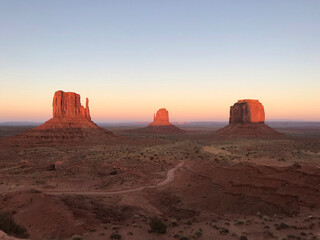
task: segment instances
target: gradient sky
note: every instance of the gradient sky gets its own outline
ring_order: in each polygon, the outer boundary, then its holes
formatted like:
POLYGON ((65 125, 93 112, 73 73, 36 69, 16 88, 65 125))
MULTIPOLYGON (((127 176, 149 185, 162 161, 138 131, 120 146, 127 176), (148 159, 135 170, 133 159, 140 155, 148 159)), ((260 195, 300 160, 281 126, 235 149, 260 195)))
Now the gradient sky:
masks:
POLYGON ((94 121, 151 121, 155 111, 164 106, 169 110, 171 121, 228 121, 229 107, 239 99, 249 98, 258 99, 262 102, 265 108, 267 120, 320 120, 320 0, 249 0, 191 1, 187 0, 105 1, 32 1, 0 0, 0 121, 42 121, 51 118, 53 93, 57 90, 72 91, 80 94, 83 102, 89 96, 91 115, 94 121))

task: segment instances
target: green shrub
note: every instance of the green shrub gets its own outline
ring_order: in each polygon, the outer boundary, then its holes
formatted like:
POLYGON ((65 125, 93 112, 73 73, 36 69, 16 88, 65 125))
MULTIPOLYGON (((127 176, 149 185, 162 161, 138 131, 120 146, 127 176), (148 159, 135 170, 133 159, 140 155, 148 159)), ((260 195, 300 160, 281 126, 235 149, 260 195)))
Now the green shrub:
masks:
POLYGON ((160 218, 156 217, 154 217, 150 219, 150 221, 149 225, 151 229, 150 228, 150 232, 160 233, 161 234, 165 234, 167 229, 167 227, 160 218))
POLYGON ((18 237, 28 237, 28 235, 26 229, 22 226, 18 225, 13 219, 11 215, 7 214, 6 212, 0 211, 0 230, 10 235, 14 235, 18 237))
POLYGON ((71 239, 72 240, 82 240, 82 237, 79 235, 73 235, 71 239))

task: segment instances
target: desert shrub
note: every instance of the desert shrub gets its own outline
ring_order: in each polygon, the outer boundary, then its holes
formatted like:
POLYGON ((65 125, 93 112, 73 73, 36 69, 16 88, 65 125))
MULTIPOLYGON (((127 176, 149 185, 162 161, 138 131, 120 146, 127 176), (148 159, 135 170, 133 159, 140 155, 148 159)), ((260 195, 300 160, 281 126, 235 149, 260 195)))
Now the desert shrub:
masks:
POLYGON ((26 229, 22 226, 18 225, 13 219, 11 215, 7 214, 6 212, 0 211, 0 230, 10 235, 14 235, 20 237, 28 237, 28 235, 26 229))
POLYGON ((245 223, 243 221, 239 220, 238 219, 235 223, 235 225, 243 225, 245 223))
POLYGON ((82 240, 82 237, 79 235, 73 235, 71 238, 71 240, 82 240))
POLYGON ((117 233, 113 233, 110 235, 110 239, 113 239, 111 240, 115 239, 119 240, 122 239, 121 235, 117 233))
POLYGON ((280 225, 275 228, 278 230, 286 229, 290 227, 289 225, 285 223, 281 223, 280 225))
POLYGON ((154 217, 150 219, 150 223, 149 224, 150 228, 150 232, 153 232, 162 234, 166 233, 167 227, 160 218, 156 217, 154 217))
POLYGON ((219 233, 222 234, 228 234, 229 232, 229 230, 225 228, 223 228, 223 227, 219 229, 219 233))

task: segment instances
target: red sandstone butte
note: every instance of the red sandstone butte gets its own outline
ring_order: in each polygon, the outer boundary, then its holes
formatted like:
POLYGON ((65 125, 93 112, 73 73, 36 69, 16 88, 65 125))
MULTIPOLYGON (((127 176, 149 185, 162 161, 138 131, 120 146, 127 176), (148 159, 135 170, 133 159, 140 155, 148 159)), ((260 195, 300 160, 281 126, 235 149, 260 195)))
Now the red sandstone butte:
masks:
POLYGON ((86 107, 82 107, 80 100, 80 95, 73 92, 64 92, 60 90, 60 91, 55 92, 53 100, 53 117, 64 118, 81 118, 91 120, 88 103, 88 98, 86 98, 86 107))
POLYGON ((81 106, 80 95, 73 92, 56 91, 54 95, 53 100, 53 117, 41 125, 35 128, 25 132, 20 135, 13 136, 13 140, 18 144, 42 144, 46 145, 51 144, 55 145, 60 144, 84 144, 107 143, 114 142, 117 137, 111 132, 96 125, 91 119, 88 104, 89 104, 88 97, 86 100, 86 107, 81 106))
POLYGON ((240 100, 232 106, 231 105, 230 110, 229 125, 217 131, 219 134, 230 137, 261 137, 278 136, 279 133, 264 123, 265 121, 265 114, 263 105, 257 100, 247 99, 243 99, 245 100, 240 100))
POLYGON ((163 126, 172 125, 169 121, 169 115, 168 111, 164 108, 162 108, 158 110, 156 114, 154 114, 154 118, 153 122, 148 126, 163 126))
POLYGON ((162 108, 158 110, 154 116, 153 122, 146 127, 145 128, 137 129, 130 131, 131 132, 141 133, 146 134, 180 134, 185 132, 181 129, 175 126, 169 122, 169 115, 168 111, 164 108, 162 108))
POLYGON ((247 99, 243 100, 240 100, 232 106, 230 108, 230 114, 229 123, 264 123, 265 119, 265 114, 263 105, 257 100, 247 99))

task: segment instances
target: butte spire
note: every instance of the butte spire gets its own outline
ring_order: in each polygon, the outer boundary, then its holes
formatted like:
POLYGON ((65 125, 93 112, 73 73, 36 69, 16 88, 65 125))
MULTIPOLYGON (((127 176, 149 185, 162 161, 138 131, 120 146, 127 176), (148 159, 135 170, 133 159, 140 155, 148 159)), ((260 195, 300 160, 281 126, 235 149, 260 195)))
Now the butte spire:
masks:
POLYGON ((20 135, 15 136, 16 140, 22 140, 31 144, 37 144, 42 145, 51 144, 55 145, 57 144, 62 145, 67 144, 83 144, 106 143, 113 142, 117 137, 111 132, 96 125, 91 119, 89 108, 89 98, 86 99, 86 107, 81 105, 80 96, 79 94, 72 92, 64 92, 60 90, 54 93, 52 106, 53 108, 53 117, 40 126, 25 132, 20 135))

